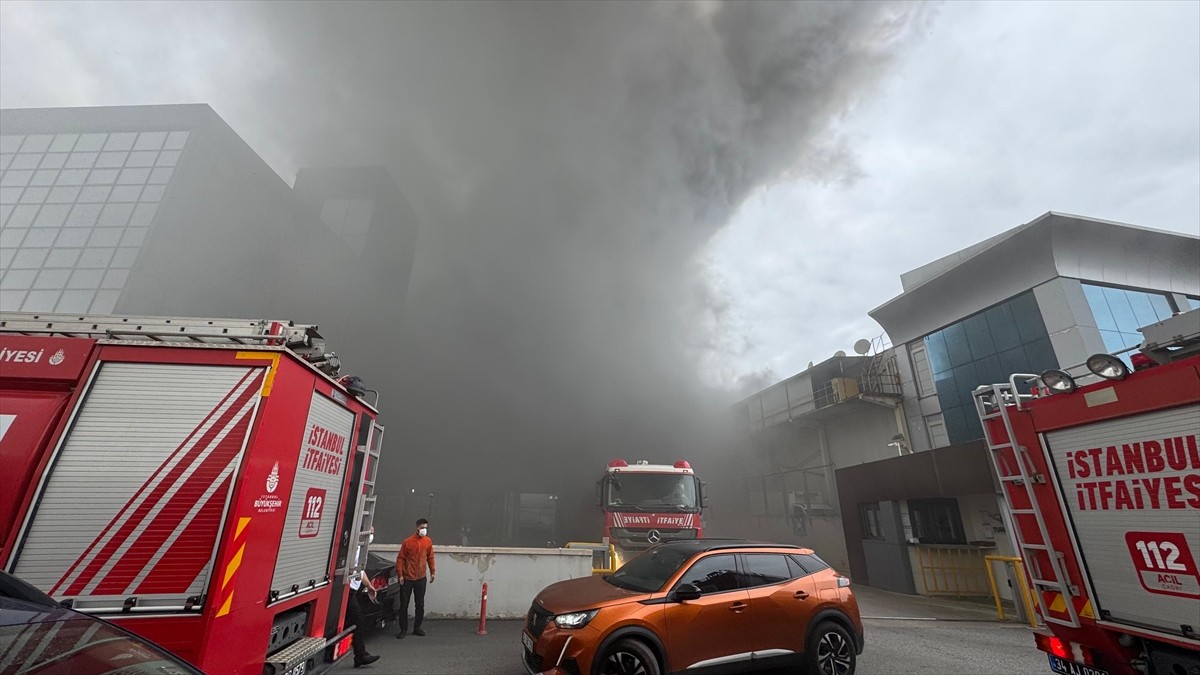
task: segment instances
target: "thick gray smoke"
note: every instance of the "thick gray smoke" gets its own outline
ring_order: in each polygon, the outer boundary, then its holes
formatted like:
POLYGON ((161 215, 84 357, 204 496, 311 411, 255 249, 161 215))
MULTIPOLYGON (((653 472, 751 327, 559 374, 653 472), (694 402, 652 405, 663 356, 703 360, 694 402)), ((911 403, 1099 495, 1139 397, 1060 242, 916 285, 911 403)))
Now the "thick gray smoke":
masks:
MULTIPOLYGON (((721 482, 713 449, 730 396, 702 386, 701 366, 717 364, 744 339, 729 322, 728 302, 702 262, 704 247, 751 192, 784 176, 826 181, 853 178, 853 162, 837 138, 837 121, 877 81, 923 20, 924 4, 866 2, 737 2, 677 3, 143 3, 63 10, 34 5, 10 9, 7 32, 44 24, 60 48, 36 49, 43 59, 75 57, 79 65, 62 69, 67 83, 24 105, 208 102, 284 175, 301 166, 388 166, 423 222, 403 324, 392 331, 396 348, 361 373, 382 392, 388 433, 381 479, 382 537, 393 540, 429 508, 424 495, 436 493, 433 515, 444 538, 460 518, 500 507, 485 495, 503 492, 551 493, 560 496, 560 537, 596 538, 600 523, 590 510, 594 480, 613 457, 662 461, 689 458, 711 484, 721 482), (63 91, 90 92, 77 102, 63 91)), ((6 50, 6 90, 43 89, 28 52, 6 50)), ((797 213, 795 237, 821 237, 797 213)), ((345 287, 340 301, 354 304, 358 290, 345 287)), ((361 355, 346 355, 361 370, 361 355)))
MULTIPOLYGON (((389 430, 382 491, 432 493, 540 492, 560 494, 566 518, 589 505, 594 482, 605 462, 616 456, 666 461, 688 456, 703 470, 710 423, 726 401, 701 387, 697 365, 720 337, 720 297, 713 296, 696 256, 751 191, 788 173, 833 180, 852 170, 830 138, 834 123, 878 77, 916 19, 911 4, 738 2, 728 4, 540 3, 258 5, 248 11, 276 61, 269 77, 246 94, 270 117, 277 148, 299 148, 294 164, 381 163, 389 167, 424 220, 400 350, 378 375, 401 383, 400 396, 384 402, 389 430)), ((565 522, 559 535, 596 536, 597 522, 565 522)))

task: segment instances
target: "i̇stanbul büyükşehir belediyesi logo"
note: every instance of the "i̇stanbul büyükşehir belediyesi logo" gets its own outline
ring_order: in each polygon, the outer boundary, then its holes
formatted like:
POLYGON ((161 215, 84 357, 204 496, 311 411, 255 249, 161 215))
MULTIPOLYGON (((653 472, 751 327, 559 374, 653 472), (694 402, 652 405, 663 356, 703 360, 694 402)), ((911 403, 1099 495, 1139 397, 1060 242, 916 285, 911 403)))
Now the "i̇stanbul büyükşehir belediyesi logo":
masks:
POLYGON ((279 484, 279 471, 278 473, 279 465, 276 461, 271 471, 266 480, 266 487, 269 493, 274 493, 279 484))

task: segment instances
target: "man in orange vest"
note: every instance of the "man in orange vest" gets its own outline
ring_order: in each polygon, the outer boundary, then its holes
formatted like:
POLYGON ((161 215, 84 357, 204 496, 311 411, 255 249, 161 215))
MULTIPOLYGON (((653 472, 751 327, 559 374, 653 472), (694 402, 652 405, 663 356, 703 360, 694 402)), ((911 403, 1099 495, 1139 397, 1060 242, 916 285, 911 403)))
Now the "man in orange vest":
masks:
POLYGON ((428 521, 424 517, 416 521, 417 532, 403 541, 396 559, 396 566, 401 584, 398 613, 400 632, 396 635, 397 639, 406 637, 408 622, 408 606, 410 596, 415 596, 415 616, 412 634, 423 637, 426 633, 421 629, 424 613, 424 602, 428 571, 428 583, 433 583, 436 572, 432 541, 428 534, 428 521))

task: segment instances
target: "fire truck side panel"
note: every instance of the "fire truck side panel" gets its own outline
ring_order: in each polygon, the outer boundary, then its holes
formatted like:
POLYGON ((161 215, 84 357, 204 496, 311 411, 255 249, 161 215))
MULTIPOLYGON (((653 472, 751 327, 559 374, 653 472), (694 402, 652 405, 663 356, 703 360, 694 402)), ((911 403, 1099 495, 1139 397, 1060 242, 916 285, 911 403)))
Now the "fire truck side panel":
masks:
POLYGON ((314 390, 311 395, 308 418, 305 425, 305 439, 299 450, 300 454, 272 584, 272 592, 287 594, 293 586, 305 587, 328 580, 330 558, 349 455, 349 444, 354 432, 355 415, 334 401, 314 390))
MULTIPOLYGON (((259 421, 251 436, 233 504, 227 519, 224 540, 210 588, 206 613, 213 617, 203 635, 205 662, 199 665, 208 672, 259 674, 251 660, 267 654, 274 617, 302 606, 308 612, 307 636, 323 636, 330 600, 331 585, 324 582, 332 573, 331 547, 344 481, 347 452, 342 446, 342 470, 336 484, 332 475, 321 483, 329 501, 321 504, 321 517, 307 527, 315 527, 317 536, 300 538, 300 526, 314 482, 304 467, 311 441, 324 441, 319 453, 328 455, 323 446, 335 447, 328 437, 312 435, 312 424, 319 419, 334 427, 332 419, 349 418, 346 429, 352 428, 354 415, 318 391, 332 389, 306 367, 285 356, 278 359, 264 389, 259 421), (287 587, 276 586, 276 567, 290 555, 292 579, 287 587), (306 544, 305 548, 287 547, 297 539, 306 544), (223 648, 230 644, 246 645, 241 651, 223 648), (272 590, 280 590, 282 599, 272 600, 272 590), (339 411, 330 415, 329 406, 337 406, 339 411), (300 586, 293 595, 290 583, 300 586)), ((329 467, 332 457, 322 457, 322 463, 310 458, 310 466, 329 467)), ((240 357, 250 359, 272 356, 247 352, 240 357)))
POLYGON ((176 611, 204 593, 211 570, 215 542, 264 378, 264 367, 106 362, 102 351, 100 367, 51 463, 12 565, 14 573, 60 599, 72 599, 76 608, 94 611, 120 611, 129 598, 136 598, 134 609, 176 611))
POLYGON ((60 426, 64 424, 80 381, 90 362, 95 341, 90 339, 39 337, 0 334, 0 358, 4 359, 0 373, 0 472, 7 482, 7 489, 0 491, 0 564, 8 565, 27 508, 35 493, 42 467, 47 461, 60 426))
POLYGON ((1091 586, 1097 615, 1111 621, 1156 629, 1181 636, 1186 626, 1200 631, 1200 579, 1195 562, 1200 552, 1200 452, 1196 449, 1200 431, 1200 404, 1108 420, 1045 434, 1045 439, 1091 586))

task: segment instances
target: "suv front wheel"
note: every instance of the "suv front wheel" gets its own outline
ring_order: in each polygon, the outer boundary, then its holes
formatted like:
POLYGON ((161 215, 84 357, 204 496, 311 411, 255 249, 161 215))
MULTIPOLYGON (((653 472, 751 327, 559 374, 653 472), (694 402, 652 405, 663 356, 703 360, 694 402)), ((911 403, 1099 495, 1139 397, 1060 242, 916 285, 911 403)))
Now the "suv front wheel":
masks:
POLYGON ((608 647, 601 658, 597 672, 601 675, 660 675, 660 667, 654 654, 642 641, 627 638, 618 640, 608 647))
POLYGON ((833 622, 826 621, 819 624, 809 636, 805 657, 806 672, 816 675, 854 675, 856 664, 856 656, 854 644, 848 632, 841 626, 833 622))

